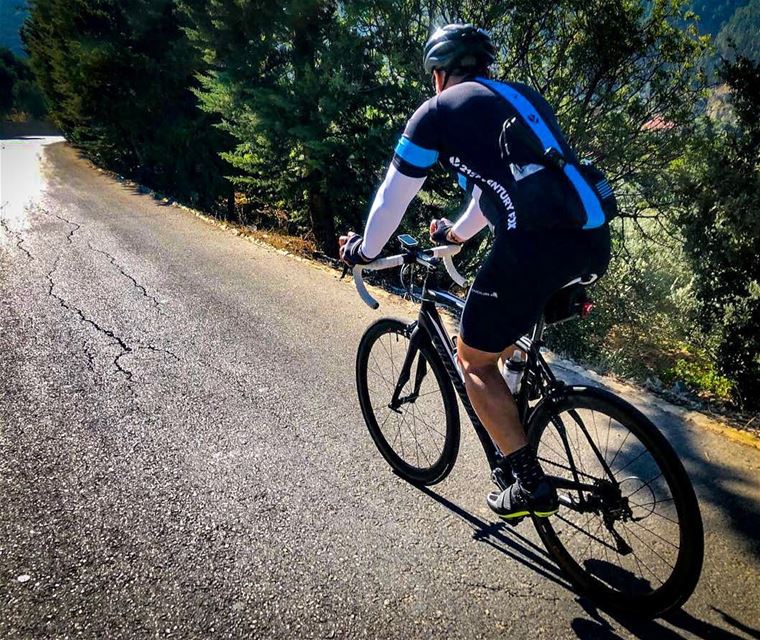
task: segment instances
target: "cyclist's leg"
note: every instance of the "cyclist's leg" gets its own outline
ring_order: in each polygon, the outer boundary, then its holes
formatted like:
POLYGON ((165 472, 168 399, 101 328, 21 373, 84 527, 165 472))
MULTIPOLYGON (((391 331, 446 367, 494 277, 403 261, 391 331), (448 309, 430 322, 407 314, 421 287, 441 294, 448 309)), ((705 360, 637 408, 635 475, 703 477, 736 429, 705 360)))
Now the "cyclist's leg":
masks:
POLYGON ((492 509, 503 518, 517 518, 528 514, 549 515, 557 510, 556 492, 548 481, 529 446, 515 403, 500 371, 499 360, 503 352, 528 330, 540 315, 544 298, 539 280, 519 264, 520 255, 509 250, 509 243, 497 238, 494 247, 480 269, 470 290, 462 317, 458 347, 458 354, 468 396, 480 420, 504 456, 504 475, 511 473, 517 480, 507 491, 490 495, 488 501, 492 509))
POLYGON ((499 362, 501 351, 495 353, 483 351, 469 346, 460 336, 457 353, 463 373, 468 397, 479 418, 502 453, 507 455, 527 445, 525 432, 520 422, 517 407, 501 373, 499 362))
POLYGON ((513 474, 516 480, 506 491, 490 493, 487 500, 490 507, 504 519, 520 518, 532 513, 543 517, 551 515, 559 509, 556 491, 545 476, 543 471, 528 443, 524 429, 520 421, 517 407, 502 375, 499 366, 500 352, 486 352, 470 347, 459 337, 458 356, 461 364, 468 396, 480 420, 505 457, 502 462, 503 472, 513 474))
POLYGON ((468 396, 479 418, 503 454, 507 455, 526 445, 527 441, 514 401, 501 374, 499 360, 515 341, 528 330, 541 313, 541 295, 536 296, 530 275, 520 263, 521 257, 514 247, 522 243, 504 235, 497 235, 493 248, 482 264, 470 289, 461 319, 458 353, 468 396))

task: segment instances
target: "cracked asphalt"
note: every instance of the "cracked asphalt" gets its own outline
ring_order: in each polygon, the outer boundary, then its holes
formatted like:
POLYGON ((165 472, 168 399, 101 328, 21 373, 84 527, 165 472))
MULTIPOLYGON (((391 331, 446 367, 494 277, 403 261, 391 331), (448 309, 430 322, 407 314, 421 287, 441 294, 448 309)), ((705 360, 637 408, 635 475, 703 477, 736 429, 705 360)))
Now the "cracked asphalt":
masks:
MULTIPOLYGON (((527 522, 512 530, 495 523, 483 503, 489 477, 476 439, 465 424, 461 454, 453 474, 433 491, 416 490, 391 474, 366 433, 354 390, 354 352, 364 328, 379 315, 363 306, 349 283, 330 271, 255 244, 179 208, 168 206, 92 168, 59 138, 30 137, 2 140, 0 210, 0 638, 236 638, 240 637, 455 638, 760 638, 760 451, 699 428, 663 404, 628 387, 627 396, 653 417, 678 449, 698 489, 706 530, 706 565, 700 585, 684 609, 665 620, 642 622, 610 617, 573 592, 544 551, 527 522)), ((381 313, 409 318, 410 308, 383 295, 381 313)), ((574 381, 579 373, 558 362, 558 370, 574 381)))

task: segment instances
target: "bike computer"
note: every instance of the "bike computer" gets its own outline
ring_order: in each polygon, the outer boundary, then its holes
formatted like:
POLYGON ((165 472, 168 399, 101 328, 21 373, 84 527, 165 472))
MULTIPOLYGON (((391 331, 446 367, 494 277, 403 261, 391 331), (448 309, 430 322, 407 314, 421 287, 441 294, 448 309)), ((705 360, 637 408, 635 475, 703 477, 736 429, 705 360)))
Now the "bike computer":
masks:
POLYGON ((418 240, 408 234, 402 234, 396 237, 402 245, 404 247, 407 249, 411 249, 417 247, 419 244, 418 240))

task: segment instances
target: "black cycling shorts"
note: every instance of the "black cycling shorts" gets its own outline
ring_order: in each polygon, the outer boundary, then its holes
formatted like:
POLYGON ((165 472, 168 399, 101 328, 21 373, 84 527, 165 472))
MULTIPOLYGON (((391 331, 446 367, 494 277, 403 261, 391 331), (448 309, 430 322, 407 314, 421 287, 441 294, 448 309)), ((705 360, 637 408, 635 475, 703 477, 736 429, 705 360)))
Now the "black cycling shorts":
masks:
POLYGON ((479 270, 469 292, 461 319, 460 336, 467 346, 493 354, 502 351, 528 332, 539 319, 550 296, 575 278, 593 273, 599 276, 605 273, 610 259, 610 240, 608 226, 590 230, 573 229, 550 231, 513 231, 497 230, 492 248, 479 270))

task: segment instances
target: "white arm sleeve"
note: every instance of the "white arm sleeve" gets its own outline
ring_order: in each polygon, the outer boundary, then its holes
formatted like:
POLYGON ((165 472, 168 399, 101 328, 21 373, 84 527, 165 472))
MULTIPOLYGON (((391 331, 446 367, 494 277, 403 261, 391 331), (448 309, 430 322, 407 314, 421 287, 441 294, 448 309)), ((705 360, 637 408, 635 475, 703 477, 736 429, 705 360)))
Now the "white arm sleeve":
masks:
POLYGON ((480 207, 481 188, 474 186, 471 199, 466 209, 453 226, 452 231, 455 235, 463 241, 468 240, 486 226, 488 222, 480 207))
POLYGON ((390 166, 385 178, 374 199, 366 225, 361 250, 362 254, 368 258, 375 258, 381 251, 399 225, 409 205, 424 183, 426 177, 416 178, 409 177, 397 171, 394 166, 390 166))

